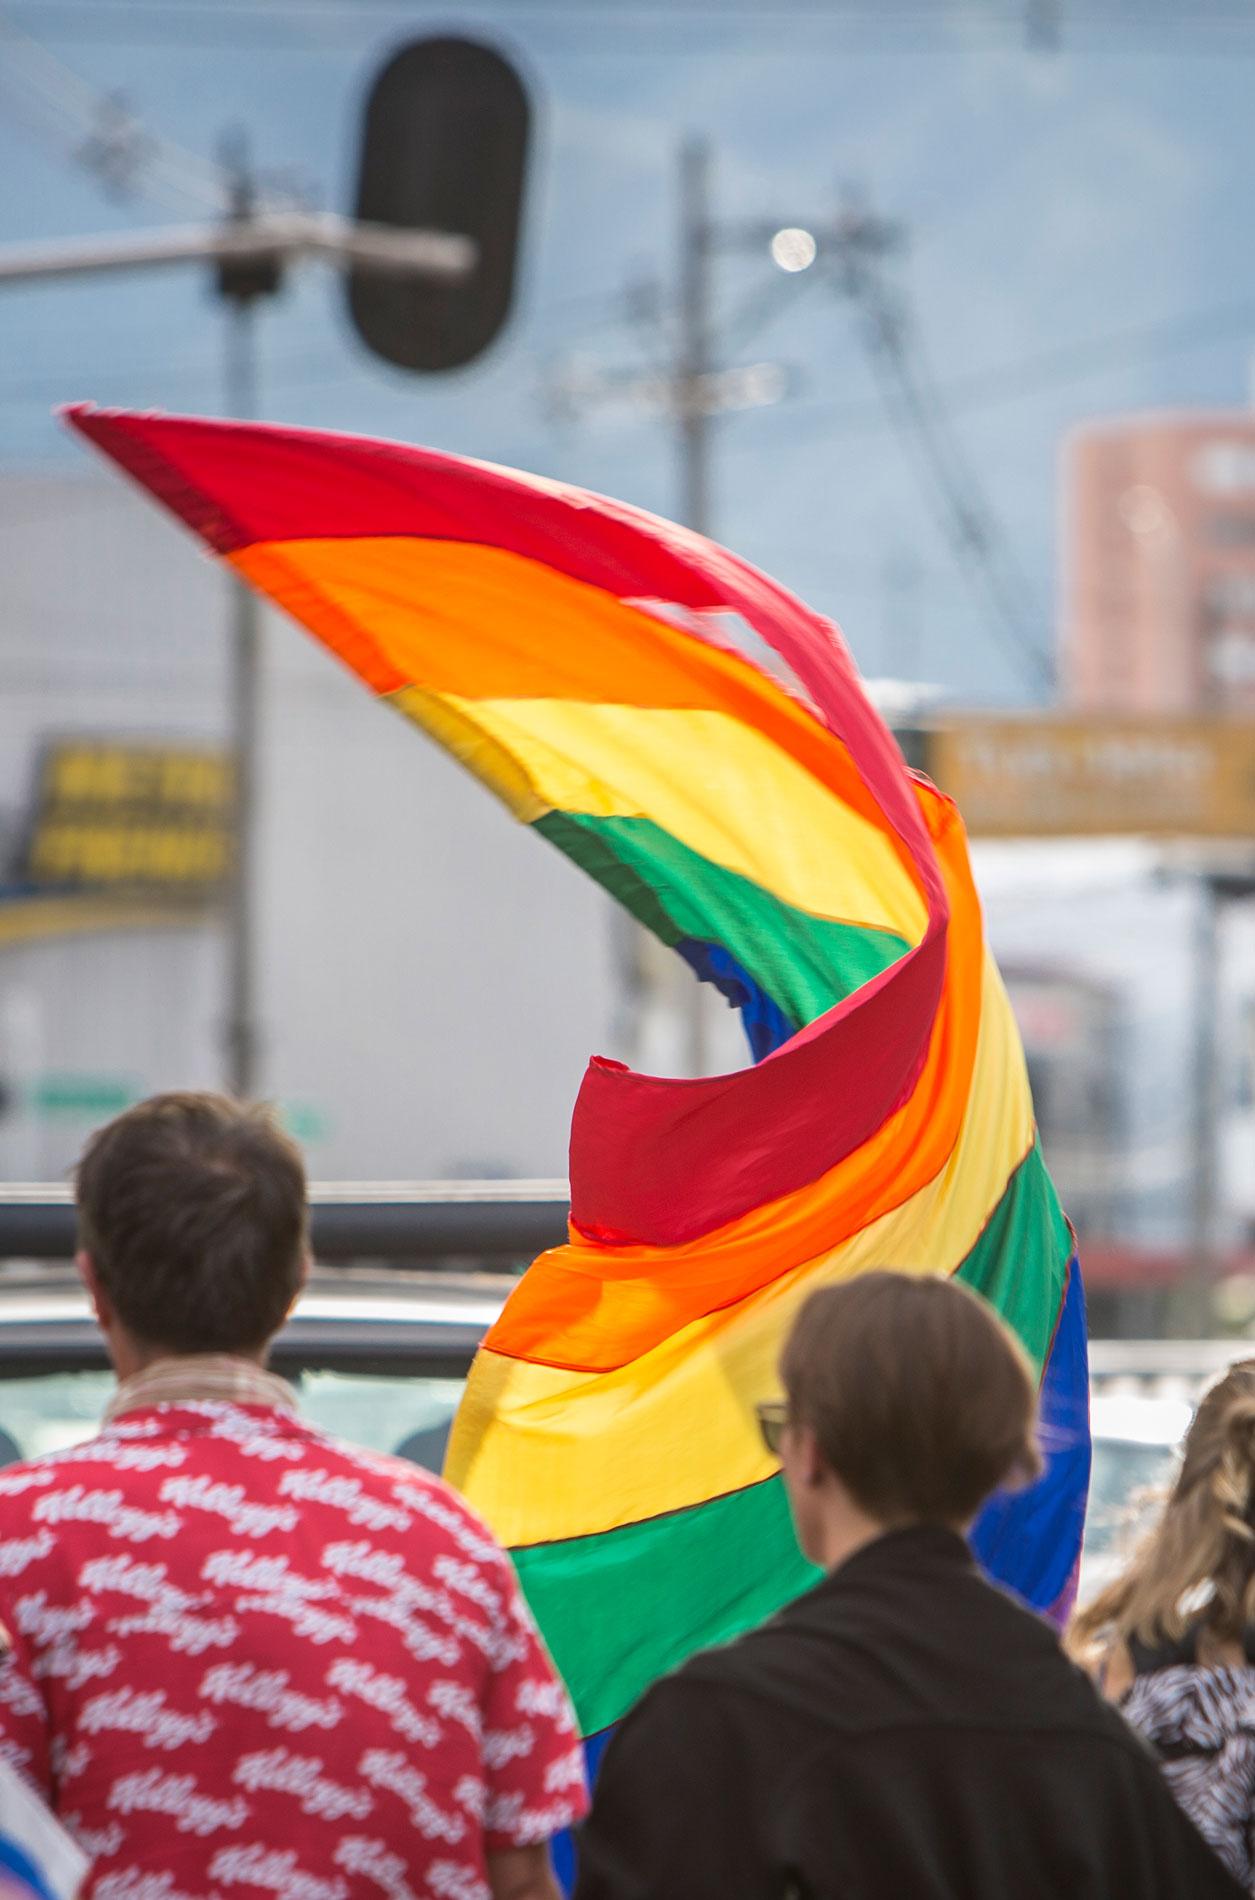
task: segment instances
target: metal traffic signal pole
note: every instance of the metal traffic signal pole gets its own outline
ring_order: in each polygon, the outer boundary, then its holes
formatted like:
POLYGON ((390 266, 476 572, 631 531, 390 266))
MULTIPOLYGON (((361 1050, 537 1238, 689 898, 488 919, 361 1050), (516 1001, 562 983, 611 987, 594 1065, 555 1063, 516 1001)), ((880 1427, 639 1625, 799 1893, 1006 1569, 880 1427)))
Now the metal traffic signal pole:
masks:
MULTIPOLYGON (((223 1032, 226 1088, 241 1101, 256 1093, 260 1040, 257 1015, 256 872, 257 850, 256 790, 260 752, 261 702, 261 621, 259 597, 241 578, 230 576, 230 638, 228 668, 228 726, 233 788, 233 837, 226 910, 226 1006, 223 1032)), ((225 305, 224 397, 226 414, 239 420, 255 420, 258 414, 256 305, 261 298, 277 293, 282 282, 279 262, 265 258, 242 263, 221 262, 217 272, 217 291, 225 305)), ((229 188, 228 222, 236 228, 246 227, 256 212, 256 192, 242 135, 223 143, 223 165, 229 188)))
MULTIPOLYGON (((0 285, 144 270, 189 262, 209 262, 218 266, 218 291, 228 304, 224 372, 226 408, 239 419, 257 416, 255 302, 277 288, 284 265, 308 257, 322 257, 342 267, 457 285, 474 271, 478 253, 475 241, 455 233, 349 220, 332 214, 256 212, 242 150, 233 154, 233 189, 228 218, 218 227, 186 227, 100 239, 61 241, 0 248, 0 285)), ((255 595, 240 581, 232 581, 229 738, 236 775, 233 860, 228 897, 228 955, 224 1069, 227 1086, 240 1097, 251 1094, 256 1083, 258 1044, 255 977, 255 787, 258 750, 259 614, 255 595)))
MULTIPOLYGON (((229 743, 233 789, 233 843, 227 895, 227 962, 225 1042, 225 1078, 228 1091, 242 1100, 255 1093, 259 1047, 256 1004, 255 864, 257 855, 256 786, 260 742, 261 626, 258 596, 244 581, 232 575, 229 584, 231 601, 228 688, 229 743)), ((229 301, 226 317, 225 396, 228 415, 249 421, 257 416, 255 316, 251 300, 240 298, 229 301)))
MULTIPOLYGON (((350 317, 368 349, 410 370, 445 371, 471 361, 495 339, 511 309, 529 140, 530 106, 524 83, 502 54, 477 41, 438 35, 401 46, 377 74, 366 103, 355 217, 260 209, 242 134, 224 144, 221 169, 230 193, 226 217, 217 229, 192 227, 83 242, 40 244, 0 250, 0 284, 160 266, 181 261, 213 261, 226 311, 225 408, 237 420, 257 418, 256 302, 278 291, 286 264, 309 254, 332 259, 347 273, 350 317)), ((259 1051, 256 980, 256 793, 261 675, 261 622, 256 596, 242 582, 232 580, 228 716, 235 785, 232 864, 227 899, 227 995, 224 1029, 226 1082, 235 1095, 248 1098, 256 1089, 259 1051)))
POLYGON ((269 260, 284 263, 313 258, 364 271, 458 283, 474 271, 478 249, 471 238, 443 231, 406 229, 324 213, 266 211, 238 223, 178 227, 84 239, 42 241, 0 247, 0 285, 162 268, 184 263, 269 260))

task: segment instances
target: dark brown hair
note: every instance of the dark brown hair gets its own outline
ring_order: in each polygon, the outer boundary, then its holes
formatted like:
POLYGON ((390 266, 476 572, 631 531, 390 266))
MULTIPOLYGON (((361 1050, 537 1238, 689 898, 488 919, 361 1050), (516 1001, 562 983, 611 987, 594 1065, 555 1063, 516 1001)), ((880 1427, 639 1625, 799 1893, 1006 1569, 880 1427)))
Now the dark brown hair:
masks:
POLYGON ((307 1239, 306 1186, 302 1155, 266 1109, 208 1093, 166 1093, 139 1103, 91 1136, 75 1175, 80 1247, 90 1255, 97 1275, 125 1328, 140 1341, 176 1352, 256 1352, 278 1331, 300 1284, 307 1239))
POLYGON ((1036 1389, 1029 1362, 1018 1343, 984 1302, 957 1282, 931 1275, 873 1271, 814 1292, 801 1309, 784 1350, 781 1367, 792 1422, 811 1426, 826 1462, 866 1513, 885 1523, 930 1522, 958 1525, 971 1521, 989 1494, 1001 1485, 1028 1483, 1042 1468, 1036 1441, 1036 1389))

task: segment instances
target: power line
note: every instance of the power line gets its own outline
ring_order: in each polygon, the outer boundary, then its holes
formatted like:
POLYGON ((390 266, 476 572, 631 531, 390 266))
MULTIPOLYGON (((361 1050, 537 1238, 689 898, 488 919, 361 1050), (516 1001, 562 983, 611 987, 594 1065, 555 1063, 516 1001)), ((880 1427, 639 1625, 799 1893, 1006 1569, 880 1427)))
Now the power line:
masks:
POLYGON ((0 87, 24 109, 65 155, 89 166, 116 195, 125 196, 138 189, 167 208, 220 209, 223 189, 215 168, 199 166, 199 161, 171 146, 164 146, 141 128, 117 96, 99 95, 45 48, 0 13, 0 44, 5 52, 0 68, 0 87))
POLYGON ((868 291, 874 367, 879 377, 887 410, 908 447, 917 451, 937 491, 939 521, 965 574, 974 581, 990 612, 990 626, 1009 658, 1021 670, 1026 662, 1036 685, 1052 688, 1055 673, 1048 649, 1026 632, 1026 605, 1031 591, 975 476, 950 433, 946 411, 914 359, 919 344, 907 344, 901 319, 891 311, 879 289, 868 291))
MULTIPOLYGON (((107 363, 85 370, 80 357, 70 369, 37 377, 26 374, 0 386, 0 404, 19 406, 25 402, 67 400, 85 385, 98 382, 182 382, 221 381, 221 363, 215 356, 188 362, 155 363, 151 354, 139 360, 107 363)), ((374 368, 373 358, 351 347, 319 347, 304 351, 280 350, 266 368, 267 387, 325 386, 330 381, 349 381, 374 368)), ((600 333, 631 322, 619 293, 586 292, 555 300, 527 319, 529 328, 538 332, 574 320, 563 341, 568 345, 593 331, 600 333)))
MULTIPOLYGON (((1076 343, 1054 347, 983 370, 949 377, 935 384, 935 394, 954 413, 1026 400, 1041 392, 1139 361, 1194 348, 1242 333, 1255 334, 1255 298, 1157 320, 1076 343)), ((64 399, 68 385, 95 380, 134 380, 159 373, 163 379, 208 379, 221 373, 216 359, 158 367, 150 356, 130 363, 104 365, 87 375, 78 361, 72 369, 36 378, 26 375, 0 386, 0 403, 64 399)), ((788 444, 839 424, 864 433, 881 433, 887 427, 882 399, 807 403, 789 408, 788 444)), ((297 355, 286 352, 267 370, 268 382, 289 388, 339 375, 346 381, 368 366, 344 351, 321 348, 297 355)), ((586 321, 563 339, 567 346, 588 330, 631 321, 619 298, 607 293, 590 293, 551 305, 529 321, 529 329, 542 330, 572 312, 585 313, 586 321)), ((755 304, 780 310, 778 286, 772 284, 769 298, 756 292, 732 319, 739 345, 757 330, 745 321, 755 304)))
MULTIPOLYGON (((1255 299, 1161 319, 1081 342, 1055 347, 980 371, 950 377, 936 384, 935 394, 955 413, 1016 402, 1129 363, 1192 349, 1242 333, 1255 334, 1255 299)), ((26 375, 0 386, 0 402, 20 406, 22 402, 65 399, 67 387, 91 381, 132 381, 160 373, 163 380, 207 380, 220 374, 216 360, 156 366, 150 356, 140 361, 105 364, 87 374, 77 361, 72 369, 36 378, 26 375)), ((787 444, 839 427, 873 435, 887 428, 883 400, 794 403, 788 411, 787 444)), ((296 356, 286 351, 268 372, 268 380, 280 388, 324 383, 330 378, 349 381, 367 366, 344 351, 319 348, 296 356)), ((610 293, 590 293, 553 304, 530 321, 530 328, 543 330, 572 312, 586 313, 586 322, 563 340, 569 346, 584 330, 631 321, 610 293)), ((779 308, 777 286, 771 285, 771 315, 779 308)), ((737 342, 746 342, 748 326, 741 322, 737 342)))
POLYGON ((948 412, 899 297, 891 293, 883 274, 883 259, 901 239, 894 227, 854 206, 838 222, 851 236, 832 256, 822 238, 818 248, 821 270, 838 295, 849 299, 862 314, 864 335, 886 411, 910 452, 919 459, 934 495, 939 522, 961 570, 985 602, 991 631, 1018 668, 1032 675, 1032 684, 1052 688, 1055 678, 1048 647, 1029 633, 1027 604, 1031 592, 980 484, 952 432, 948 412), (864 242, 855 241, 862 230, 869 234, 864 242))
MULTIPOLYGON (((1243 333, 1255 336, 1255 298, 1136 326, 1086 341, 1053 347, 994 367, 953 376, 938 384, 935 392, 953 413, 1023 400, 1050 389, 1141 360, 1191 349, 1243 333)), ((792 417, 791 440, 839 426, 876 433, 883 425, 883 410, 880 400, 810 404, 804 413, 792 417)))
MULTIPOLYGON (((960 567, 983 598, 994 635, 1037 688, 1055 683, 1048 648, 1027 630, 1029 590, 978 480, 953 438, 944 402, 899 308, 885 285, 881 268, 884 257, 902 242, 900 228, 850 202, 818 233, 787 227, 787 219, 715 219, 705 202, 705 146, 688 145, 681 156, 686 210, 677 289, 672 298, 653 293, 650 305, 674 333, 673 363, 648 375, 621 365, 559 380, 554 394, 571 415, 607 398, 647 400, 675 423, 680 451, 682 520, 707 533, 710 422, 723 407, 744 405, 733 389, 753 385, 762 401, 775 401, 785 382, 778 365, 759 365, 721 371, 714 365, 729 354, 725 332, 715 341, 709 290, 710 263, 716 250, 773 256, 782 269, 803 273, 818 259, 820 277, 859 309, 889 419, 921 462, 937 500, 940 523, 960 567), (789 237, 802 243, 798 262, 776 248, 789 237)), ((762 326, 779 305, 779 290, 768 277, 737 310, 738 343, 762 326)))
MULTIPOLYGON (((619 23, 632 29, 647 20, 654 29, 717 25, 778 27, 781 21, 818 25, 828 31, 867 31, 859 50, 967 54, 978 30, 983 44, 1016 44, 1036 58, 1053 57, 1063 44, 1074 45, 1080 33, 1087 53, 1255 52, 1255 19, 1248 7, 1197 0, 1185 16, 1168 0, 1159 8, 1147 4, 1080 9, 1070 0, 1063 24, 1043 33, 1037 17, 1050 0, 1010 0, 1000 9, 968 3, 944 8, 909 0, 703 0, 494 0, 494 4, 473 4, 466 10, 477 24, 513 19, 562 19, 565 33, 573 24, 601 30, 619 23), (1091 37, 1095 28, 1116 32, 1120 39, 1104 43, 1091 37)), ((372 22, 383 28, 412 22, 414 11, 399 0, 268 0, 234 4, 227 0, 71 0, 39 0, 41 35, 116 43, 187 43, 190 33, 210 34, 210 43, 225 46, 270 42, 292 51, 323 51, 327 29, 352 37, 372 22), (315 23, 322 43, 290 45, 273 34, 315 23)), ((773 34, 766 50, 791 58, 795 51, 773 34)), ((627 50, 646 55, 652 48, 632 45, 627 50)), ((709 51, 708 42, 699 42, 692 51, 709 51)))
MULTIPOLYGON (((148 130, 134 115, 122 94, 99 92, 0 10, 0 93, 8 96, 31 125, 63 155, 96 175, 110 197, 141 197, 167 208, 215 215, 223 209, 226 187, 221 167, 148 130)), ((260 210, 289 208, 297 194, 273 189, 259 194, 260 210)))
MULTIPOLYGON (((197 12, 242 17, 339 14, 359 21, 371 14, 415 11, 407 0, 37 0, 40 15, 75 13, 96 16, 126 13, 181 17, 197 12)), ((1044 0, 955 0, 939 6, 935 0, 788 0, 791 9, 821 13, 833 19, 888 20, 911 24, 978 21, 1038 33, 1044 0)), ((1051 6, 1065 27, 1089 23, 1142 26, 1157 19, 1170 25, 1183 22, 1178 0, 1066 0, 1066 7, 1051 6)), ((545 0, 545 4, 596 15, 647 10, 686 10, 740 15, 768 10, 765 0, 670 0, 645 10, 638 0, 545 0)), ((1252 16, 1247 0, 1192 0, 1188 23, 1251 26, 1252 16)), ((533 11, 537 0, 496 0, 496 11, 533 11)), ((35 0, 15 0, 16 4, 33 5, 35 0)))

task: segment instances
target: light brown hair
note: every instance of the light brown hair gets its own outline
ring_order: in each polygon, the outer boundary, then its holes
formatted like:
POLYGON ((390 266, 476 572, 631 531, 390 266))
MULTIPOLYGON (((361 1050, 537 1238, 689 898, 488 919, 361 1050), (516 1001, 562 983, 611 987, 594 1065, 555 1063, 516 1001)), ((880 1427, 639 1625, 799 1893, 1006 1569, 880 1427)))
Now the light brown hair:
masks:
POLYGON ((1028 1483, 1042 1468, 1035 1436, 1037 1401, 1033 1372, 1022 1348, 985 1303, 959 1283, 935 1276, 874 1271, 814 1292, 801 1309, 785 1347, 781 1367, 791 1421, 812 1427, 825 1460, 863 1510, 884 1523, 930 1522, 961 1525, 971 1521, 988 1495, 1001 1485, 1028 1483))
POLYGON ((139 1341, 176 1352, 256 1352, 277 1332, 300 1285, 307 1243, 306 1184, 302 1155, 266 1109, 208 1093, 166 1093, 141 1102, 96 1132, 89 1141, 76 1172, 79 1241, 124 1326, 139 1341))
POLYGON ((1075 1655, 1091 1661, 1112 1645, 1136 1638, 1149 1645, 1181 1639, 1189 1626, 1201 1622, 1204 1636, 1215 1644, 1239 1641, 1255 1614, 1255 1359, 1235 1363, 1204 1395, 1185 1438, 1182 1467, 1157 1519, 1121 1574, 1072 1620, 1066 1643, 1075 1655))

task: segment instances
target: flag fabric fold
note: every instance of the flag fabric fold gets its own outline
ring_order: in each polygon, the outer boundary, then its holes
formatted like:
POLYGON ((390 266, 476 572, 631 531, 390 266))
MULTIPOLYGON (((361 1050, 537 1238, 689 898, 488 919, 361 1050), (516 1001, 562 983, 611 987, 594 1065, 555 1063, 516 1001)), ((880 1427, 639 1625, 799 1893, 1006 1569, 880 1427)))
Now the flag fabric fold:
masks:
POLYGON ((508 1546, 589 1737, 616 1721, 651 1680, 700 1646, 735 1635, 782 1605, 813 1578, 793 1543, 779 1471, 755 1432, 754 1402, 778 1394, 776 1359, 792 1318, 813 1287, 878 1266, 960 1277, 1013 1327, 1041 1375, 1047 1472, 1027 1494, 993 1501, 973 1536, 990 1571, 1041 1611, 1062 1613, 1075 1573, 1089 1472, 1084 1307, 1072 1240, 1041 1158, 1020 1041, 985 938, 961 823, 952 803, 905 768, 832 625, 722 547, 651 516, 582 491, 447 455, 322 433, 75 408, 68 420, 190 526, 223 562, 294 616, 382 699, 432 737, 741 1011, 754 1063, 736 1074, 676 1082, 593 1059, 571 1125, 571 1237, 526 1272, 476 1359, 450 1447, 448 1474, 508 1546))

